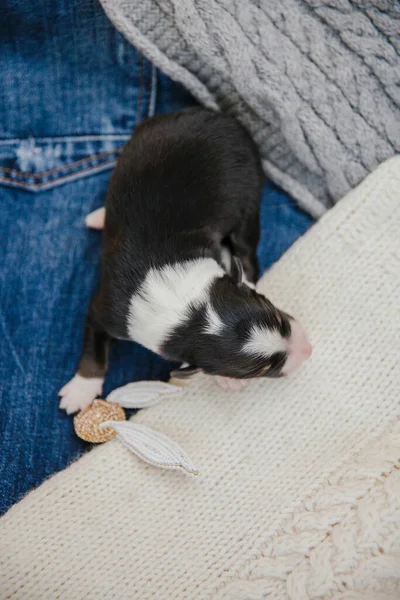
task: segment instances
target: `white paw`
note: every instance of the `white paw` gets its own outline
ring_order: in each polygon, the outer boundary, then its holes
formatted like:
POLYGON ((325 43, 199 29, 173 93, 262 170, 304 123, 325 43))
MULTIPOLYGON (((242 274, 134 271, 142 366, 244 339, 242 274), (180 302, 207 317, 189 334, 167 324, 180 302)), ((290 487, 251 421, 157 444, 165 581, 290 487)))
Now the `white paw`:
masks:
POLYGON ((80 410, 86 409, 101 392, 103 384, 103 378, 86 378, 78 374, 76 374, 60 391, 58 395, 62 397, 59 407, 66 410, 67 414, 71 414, 80 410))
POLYGON ((237 379, 219 376, 216 376, 216 381, 219 386, 224 390, 239 391, 243 390, 247 384, 247 380, 243 379, 237 379))
POLYGON ((88 215, 85 220, 86 225, 88 228, 97 229, 99 230, 104 229, 105 221, 105 207, 101 207, 88 215))

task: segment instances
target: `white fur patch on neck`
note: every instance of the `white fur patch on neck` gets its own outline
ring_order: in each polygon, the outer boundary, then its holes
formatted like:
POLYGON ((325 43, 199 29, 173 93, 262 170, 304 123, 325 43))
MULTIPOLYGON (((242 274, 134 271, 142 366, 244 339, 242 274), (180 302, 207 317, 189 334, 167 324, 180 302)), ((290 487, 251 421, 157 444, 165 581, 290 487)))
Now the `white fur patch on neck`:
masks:
POLYGON ((128 319, 128 331, 131 338, 154 352, 158 352, 162 344, 173 330, 187 318, 189 305, 198 306, 208 301, 209 288, 215 279, 224 275, 224 271, 215 260, 208 257, 165 266, 160 269, 151 269, 148 273, 144 282, 136 294, 131 298, 128 319))
POLYGON ((242 350, 246 353, 260 356, 260 355, 268 357, 272 356, 276 352, 287 352, 287 342, 276 329, 270 329, 266 327, 253 326, 251 332, 249 340, 244 345, 242 350))

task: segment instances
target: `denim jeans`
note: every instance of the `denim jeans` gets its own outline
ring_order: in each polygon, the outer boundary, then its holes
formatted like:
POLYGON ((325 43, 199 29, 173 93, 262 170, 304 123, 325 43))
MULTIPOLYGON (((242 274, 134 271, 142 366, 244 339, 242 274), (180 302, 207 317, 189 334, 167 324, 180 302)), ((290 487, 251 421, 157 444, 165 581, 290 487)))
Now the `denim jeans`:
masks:
MULTIPOLYGON (((74 374, 80 357, 84 324, 89 301, 98 283, 102 234, 85 229, 84 218, 89 212, 103 205, 111 172, 120 149, 137 123, 155 113, 175 110, 195 103, 192 97, 178 85, 159 72, 112 27, 98 3, 75 0, 37 0, 33 9, 27 0, 15 0, 0 16, 0 219, 2 229, 0 253, 0 513, 4 511, 27 492, 53 473, 62 469, 90 447, 74 434, 72 418, 58 408, 58 391, 74 374)), ((311 225, 311 220, 299 210, 292 199, 269 183, 265 187, 262 205, 262 237, 258 253, 262 270, 266 269, 311 225)), ((167 379, 171 365, 135 343, 117 342, 112 347, 104 394, 130 381, 145 379, 167 379)))

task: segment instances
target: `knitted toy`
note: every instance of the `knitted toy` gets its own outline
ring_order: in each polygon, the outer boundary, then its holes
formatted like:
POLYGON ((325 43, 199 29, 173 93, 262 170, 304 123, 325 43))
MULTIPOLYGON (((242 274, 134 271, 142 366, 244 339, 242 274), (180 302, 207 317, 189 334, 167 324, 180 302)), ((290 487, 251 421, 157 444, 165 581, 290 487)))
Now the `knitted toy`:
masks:
POLYGON ((76 415, 74 419, 74 425, 77 435, 84 440, 93 443, 101 443, 117 437, 127 449, 147 463, 160 468, 167 469, 181 470, 188 474, 197 475, 197 470, 193 465, 184 450, 176 443, 164 435, 145 426, 126 420, 124 408, 136 409, 149 407, 168 397, 175 396, 183 391, 180 387, 162 382, 143 381, 128 384, 115 390, 108 395, 107 400, 95 400, 90 407, 76 415))

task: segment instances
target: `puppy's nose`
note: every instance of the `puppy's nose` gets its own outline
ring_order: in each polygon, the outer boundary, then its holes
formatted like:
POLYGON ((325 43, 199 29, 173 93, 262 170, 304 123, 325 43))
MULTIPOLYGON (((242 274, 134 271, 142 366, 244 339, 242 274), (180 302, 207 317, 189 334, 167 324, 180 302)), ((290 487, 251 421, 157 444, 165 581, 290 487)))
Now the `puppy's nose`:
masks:
POLYGON ((302 326, 296 321, 291 321, 291 334, 288 340, 288 357, 282 371, 283 374, 289 374, 296 370, 304 362, 309 359, 312 353, 312 347, 309 341, 306 333, 302 326))

